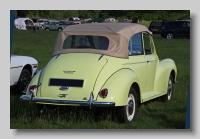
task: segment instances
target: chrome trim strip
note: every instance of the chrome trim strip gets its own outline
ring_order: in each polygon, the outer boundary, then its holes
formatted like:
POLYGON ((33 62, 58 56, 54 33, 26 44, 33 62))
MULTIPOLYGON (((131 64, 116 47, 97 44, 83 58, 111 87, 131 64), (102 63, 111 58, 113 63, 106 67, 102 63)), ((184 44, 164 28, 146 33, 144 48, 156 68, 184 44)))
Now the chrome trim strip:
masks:
POLYGON ((83 101, 67 100, 61 100, 47 99, 35 98, 32 94, 30 98, 30 96, 24 96, 24 95, 19 98, 22 100, 28 101, 31 100, 37 102, 51 103, 66 104, 73 104, 77 105, 90 106, 90 108, 93 106, 115 106, 115 102, 98 102, 93 100, 94 96, 93 97, 93 93, 90 93, 90 97, 88 101, 83 101))
POLYGON ((16 67, 10 67, 10 69, 23 67, 24 66, 18 66, 16 67))

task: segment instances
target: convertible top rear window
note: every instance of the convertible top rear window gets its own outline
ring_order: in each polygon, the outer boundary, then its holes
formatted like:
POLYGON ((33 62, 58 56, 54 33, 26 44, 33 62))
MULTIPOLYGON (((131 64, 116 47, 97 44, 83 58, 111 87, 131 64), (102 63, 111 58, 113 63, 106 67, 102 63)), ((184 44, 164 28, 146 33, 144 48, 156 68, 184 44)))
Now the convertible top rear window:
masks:
POLYGON ((96 36, 80 35, 72 35, 68 36, 65 40, 63 44, 63 49, 85 49, 89 48, 92 49, 107 50, 108 48, 109 43, 109 39, 107 37, 103 36, 96 36))

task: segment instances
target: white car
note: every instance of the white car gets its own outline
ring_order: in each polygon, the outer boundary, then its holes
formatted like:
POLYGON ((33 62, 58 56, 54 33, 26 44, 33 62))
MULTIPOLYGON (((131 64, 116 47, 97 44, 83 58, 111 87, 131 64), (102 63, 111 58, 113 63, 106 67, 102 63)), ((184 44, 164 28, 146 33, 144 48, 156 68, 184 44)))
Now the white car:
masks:
POLYGON ((27 85, 28 85, 31 80, 32 77, 38 72, 37 68, 38 66, 38 62, 35 58, 27 56, 25 56, 11 55, 10 68, 10 87, 15 86, 17 87, 17 90, 19 94, 23 94, 26 90, 27 85))

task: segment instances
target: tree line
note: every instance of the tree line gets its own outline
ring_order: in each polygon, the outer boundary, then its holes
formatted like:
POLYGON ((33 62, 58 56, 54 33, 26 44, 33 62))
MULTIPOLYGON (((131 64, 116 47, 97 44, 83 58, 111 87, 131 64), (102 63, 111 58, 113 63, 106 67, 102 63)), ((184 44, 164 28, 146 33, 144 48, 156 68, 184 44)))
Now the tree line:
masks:
POLYGON ((149 21, 158 20, 166 21, 169 20, 186 20, 190 19, 190 11, 188 10, 16 10, 15 12, 15 16, 18 17, 40 18, 56 19, 57 20, 66 19, 72 17, 79 17, 80 19, 84 19, 91 18, 91 19, 100 17, 101 18, 105 19, 106 18, 112 17, 118 20, 120 18, 124 17, 129 19, 130 20, 134 21, 141 20, 145 20, 149 21))

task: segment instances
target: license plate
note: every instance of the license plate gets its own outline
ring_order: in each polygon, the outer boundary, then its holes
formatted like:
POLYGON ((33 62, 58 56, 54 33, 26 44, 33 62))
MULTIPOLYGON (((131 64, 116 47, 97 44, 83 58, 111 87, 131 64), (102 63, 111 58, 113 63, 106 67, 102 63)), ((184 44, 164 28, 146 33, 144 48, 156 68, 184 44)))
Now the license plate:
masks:
POLYGON ((158 29, 152 29, 152 31, 158 31, 158 29))

